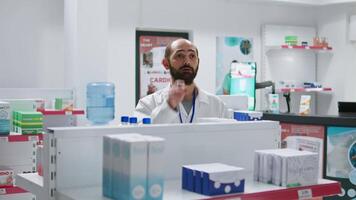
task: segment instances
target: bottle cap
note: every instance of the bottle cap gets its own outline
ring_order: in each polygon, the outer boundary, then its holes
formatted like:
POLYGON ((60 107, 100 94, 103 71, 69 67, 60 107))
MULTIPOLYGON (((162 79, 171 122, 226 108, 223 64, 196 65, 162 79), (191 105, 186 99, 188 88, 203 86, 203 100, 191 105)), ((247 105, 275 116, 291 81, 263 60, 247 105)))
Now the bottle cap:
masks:
POLYGON ((129 121, 129 117, 127 116, 121 116, 121 122, 125 122, 128 123, 129 121))
POLYGON ((142 121, 143 124, 151 124, 151 118, 143 118, 142 121))
POLYGON ((129 119, 129 123, 132 124, 138 123, 137 122, 137 117, 130 117, 129 119))

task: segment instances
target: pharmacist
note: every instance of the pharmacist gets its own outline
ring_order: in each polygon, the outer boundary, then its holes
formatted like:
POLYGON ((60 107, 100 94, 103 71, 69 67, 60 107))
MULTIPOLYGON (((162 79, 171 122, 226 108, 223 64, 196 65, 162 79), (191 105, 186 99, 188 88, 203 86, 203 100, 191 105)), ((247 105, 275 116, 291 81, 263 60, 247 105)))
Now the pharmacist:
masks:
POLYGON ((198 71, 199 65, 198 49, 193 43, 185 39, 178 39, 167 45, 165 52, 165 56, 162 63, 165 68, 170 70, 172 81, 167 87, 154 93, 140 99, 136 107, 135 115, 139 117, 151 117, 153 123, 191 123, 202 117, 207 117, 228 118, 228 112, 223 102, 216 96, 206 92, 197 86, 194 81, 198 71))

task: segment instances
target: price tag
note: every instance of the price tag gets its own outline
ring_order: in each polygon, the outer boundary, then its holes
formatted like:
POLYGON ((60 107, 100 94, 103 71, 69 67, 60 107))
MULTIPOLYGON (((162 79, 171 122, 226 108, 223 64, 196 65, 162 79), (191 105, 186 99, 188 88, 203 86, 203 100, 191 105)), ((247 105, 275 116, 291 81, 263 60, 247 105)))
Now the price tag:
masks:
POLYGON ((288 44, 288 48, 291 49, 294 47, 289 45, 288 44))
POLYGON ((298 199, 300 200, 304 200, 312 198, 312 190, 310 189, 305 189, 301 190, 298 190, 298 199))
POLYGON ((28 140, 31 141, 37 141, 38 140, 38 136, 28 136, 28 140))
POLYGON ((5 188, 0 188, 0 195, 2 195, 6 194, 6 192, 5 188))
POLYGON ((65 111, 65 115, 72 115, 72 111, 65 111))
POLYGON ((8 142, 8 137, 6 136, 4 137, 0 137, 0 142, 8 142))
POLYGON ((310 49, 310 47, 308 46, 306 46, 305 49, 310 49))

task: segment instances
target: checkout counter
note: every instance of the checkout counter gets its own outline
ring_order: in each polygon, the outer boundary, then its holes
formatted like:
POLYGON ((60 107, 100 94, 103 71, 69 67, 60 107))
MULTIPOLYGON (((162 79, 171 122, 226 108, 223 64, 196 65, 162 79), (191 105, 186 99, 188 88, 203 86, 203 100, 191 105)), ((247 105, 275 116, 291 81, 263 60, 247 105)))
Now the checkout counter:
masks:
POLYGON ((287 143, 293 141, 293 146, 298 142, 298 138, 309 138, 310 140, 301 144, 300 148, 314 149, 319 148, 323 156, 321 165, 323 170, 322 176, 327 179, 336 180, 340 182, 342 186, 342 193, 338 196, 324 198, 327 199, 351 199, 355 192, 356 184, 356 114, 348 113, 343 113, 337 116, 304 116, 293 114, 280 114, 264 113, 263 119, 268 120, 279 121, 281 126, 282 133, 281 134, 282 147, 287 145, 287 143), (317 143, 316 141, 321 141, 321 143, 317 143))

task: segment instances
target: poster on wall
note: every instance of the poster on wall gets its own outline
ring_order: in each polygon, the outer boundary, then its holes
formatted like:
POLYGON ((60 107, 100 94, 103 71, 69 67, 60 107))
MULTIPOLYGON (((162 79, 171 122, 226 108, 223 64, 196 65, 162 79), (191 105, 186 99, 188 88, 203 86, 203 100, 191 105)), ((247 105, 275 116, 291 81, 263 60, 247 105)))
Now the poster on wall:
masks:
POLYGON ((233 95, 235 94, 248 96, 248 104, 249 110, 254 110, 255 96, 256 68, 256 63, 254 62, 253 49, 253 42, 252 38, 234 37, 216 37, 216 47, 217 51, 216 56, 216 84, 215 91, 216 89, 216 94, 221 95, 223 94, 228 95, 233 95))
POLYGON ((137 30, 136 33, 136 105, 140 98, 153 93, 158 90, 162 89, 168 85, 171 81, 170 76, 170 72, 164 68, 161 62, 164 57, 166 45, 175 40, 179 38, 184 38, 188 39, 190 35, 186 32, 172 32, 150 31, 145 31, 137 30))
POLYGON ((356 190, 355 192, 356 184, 356 128, 346 127, 331 127, 327 127, 327 144, 326 153, 327 157, 326 166, 326 178, 339 181, 342 187, 342 193, 338 196, 328 197, 325 199, 351 199, 356 198, 356 190))
POLYGON ((288 148, 297 149, 303 151, 307 151, 314 152, 319 154, 319 178, 322 178, 323 172, 323 162, 324 158, 323 157, 324 145, 325 131, 325 127, 320 125, 310 125, 298 124, 284 123, 280 123, 281 127, 281 148, 288 148))

